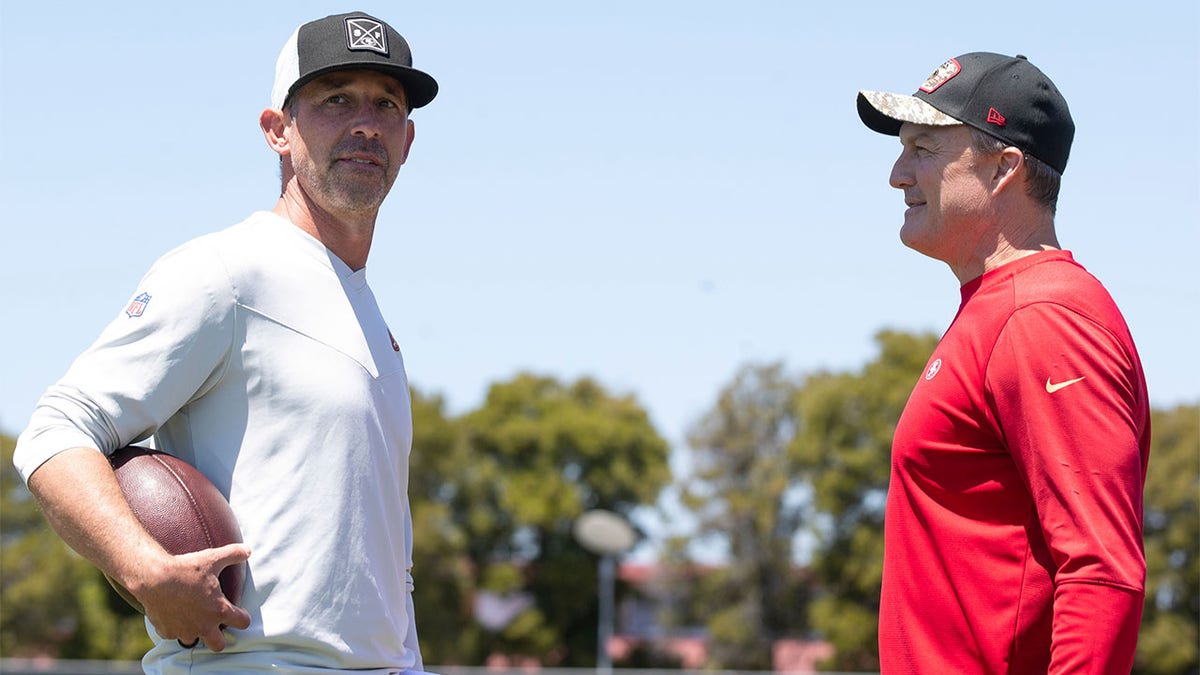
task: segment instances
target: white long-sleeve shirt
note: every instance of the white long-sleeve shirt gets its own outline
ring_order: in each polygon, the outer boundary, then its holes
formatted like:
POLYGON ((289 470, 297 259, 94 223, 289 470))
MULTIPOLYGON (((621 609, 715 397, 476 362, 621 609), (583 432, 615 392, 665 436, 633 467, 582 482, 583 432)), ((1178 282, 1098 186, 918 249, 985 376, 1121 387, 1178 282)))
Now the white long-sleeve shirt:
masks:
POLYGON ((148 629, 156 644, 142 662, 148 672, 322 672, 351 669, 385 673, 422 668, 412 613, 412 529, 408 498, 408 459, 412 437, 410 396, 402 357, 361 270, 354 272, 316 240, 278 215, 261 211, 231 228, 193 240, 161 258, 142 280, 129 305, 41 399, 26 430, 20 435, 14 461, 25 480, 52 455, 72 447, 94 447, 106 453, 153 436, 156 447, 193 464, 227 496, 251 551, 243 603, 253 622, 247 630, 226 630, 231 639, 223 653, 183 648, 148 629))

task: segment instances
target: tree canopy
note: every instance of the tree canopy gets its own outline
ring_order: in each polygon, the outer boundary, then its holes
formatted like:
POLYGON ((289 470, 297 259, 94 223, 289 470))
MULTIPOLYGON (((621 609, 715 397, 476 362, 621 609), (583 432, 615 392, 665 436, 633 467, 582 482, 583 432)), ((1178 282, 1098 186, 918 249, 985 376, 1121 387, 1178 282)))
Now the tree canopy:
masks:
POLYGON ((1185 405, 1168 410, 1157 410, 1152 413, 1152 447, 1147 476, 1144 511, 1147 570, 1146 600, 1134 672, 1159 674, 1200 672, 1200 538, 1200 405, 1185 405))
POLYGON ((596 558, 571 537, 574 519, 589 509, 601 508, 628 516, 637 508, 652 504, 669 480, 668 447, 633 396, 613 396, 588 377, 569 384, 547 377, 521 373, 512 380, 492 385, 482 406, 456 419, 447 419, 440 399, 415 396, 412 469, 416 526, 415 562, 419 588, 433 582, 434 590, 418 590, 417 609, 425 659, 432 664, 479 664, 491 653, 526 656, 549 665, 592 665, 596 656, 596 558), (477 616, 482 598, 511 611, 511 616, 493 616, 481 622, 477 616))
POLYGON ((797 416, 802 420, 790 447, 798 467, 793 479, 811 485, 813 497, 809 525, 818 541, 812 562, 818 593, 809 613, 814 628, 836 647, 832 666, 847 670, 873 670, 878 668, 877 627, 883 556, 883 515, 889 475, 892 436, 910 392, 936 345, 936 337, 884 331, 876 336, 879 356, 856 373, 822 373, 808 378, 796 399, 797 416))
POLYGON ((803 625, 805 600, 795 572, 793 538, 801 526, 801 505, 792 493, 794 467, 787 448, 795 432, 794 399, 797 389, 780 364, 743 367, 720 393, 714 406, 694 427, 688 437, 697 471, 683 484, 682 499, 697 514, 700 536, 723 535, 729 544, 729 563, 710 578, 701 606, 710 635, 709 664, 724 669, 771 669, 773 641, 796 631, 803 625))
POLYGON ((730 669, 770 667, 770 640, 781 637, 802 637, 815 632, 837 648, 832 666, 846 670, 877 670, 876 630, 882 562, 882 526, 892 433, 912 386, 936 343, 936 338, 885 331, 876 336, 880 356, 857 372, 819 372, 801 376, 786 375, 781 364, 745 365, 722 391, 712 409, 702 417, 689 436, 697 470, 685 480, 684 503, 696 513, 699 536, 725 536, 730 548, 728 566, 709 580, 711 666, 730 669), (809 566, 803 576, 796 571, 803 560, 809 566))

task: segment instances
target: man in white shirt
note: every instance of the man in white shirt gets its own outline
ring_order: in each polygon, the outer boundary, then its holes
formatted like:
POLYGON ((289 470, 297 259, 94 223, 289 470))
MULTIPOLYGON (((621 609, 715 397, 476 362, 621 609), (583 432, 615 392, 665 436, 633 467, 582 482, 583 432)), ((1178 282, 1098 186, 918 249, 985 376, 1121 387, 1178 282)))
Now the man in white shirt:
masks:
POLYGON ((436 80, 413 67, 409 45, 391 26, 365 13, 329 16, 298 27, 280 54, 270 106, 259 118, 267 143, 281 157, 282 191, 276 206, 229 228, 194 240, 163 256, 142 279, 130 304, 42 398, 18 441, 14 462, 62 539, 128 590, 144 605, 154 646, 142 662, 146 672, 396 672, 423 669, 413 618, 411 517, 408 501, 408 457, 412 437, 409 393, 402 357, 366 281, 365 270, 377 214, 409 152, 415 130, 409 112, 430 102, 438 92, 436 80), (229 498, 246 543, 172 557, 143 530, 120 493, 106 455, 153 436, 157 447, 196 466, 229 498), (221 594, 217 576, 226 566, 246 561, 248 568, 242 607, 234 606, 221 594))

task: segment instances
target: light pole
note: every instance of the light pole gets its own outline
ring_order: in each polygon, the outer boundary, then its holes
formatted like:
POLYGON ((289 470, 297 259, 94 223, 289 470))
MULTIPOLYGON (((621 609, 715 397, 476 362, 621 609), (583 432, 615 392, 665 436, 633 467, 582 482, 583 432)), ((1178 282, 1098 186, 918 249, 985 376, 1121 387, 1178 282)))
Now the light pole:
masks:
POLYGON ((584 547, 600 556, 598 564, 598 595, 599 615, 598 620, 597 675, 611 675, 612 666, 607 647, 613 632, 614 617, 616 557, 629 551, 636 542, 636 534, 626 519, 611 511, 597 509, 584 512, 575 522, 573 530, 575 537, 584 547))

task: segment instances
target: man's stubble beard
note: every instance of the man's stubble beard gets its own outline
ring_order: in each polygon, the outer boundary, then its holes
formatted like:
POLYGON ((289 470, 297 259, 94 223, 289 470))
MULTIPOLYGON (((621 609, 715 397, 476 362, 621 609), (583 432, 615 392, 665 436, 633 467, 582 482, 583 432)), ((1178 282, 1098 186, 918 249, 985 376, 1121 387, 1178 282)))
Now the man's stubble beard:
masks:
POLYGON ((383 173, 382 180, 365 176, 341 176, 337 174, 354 170, 340 165, 338 160, 331 160, 323 170, 319 170, 313 158, 307 154, 298 157, 293 154, 293 169, 298 179, 314 191, 319 203, 329 210, 363 213, 377 212, 393 185, 396 175, 391 170, 390 158, 381 149, 380 156, 383 173))

